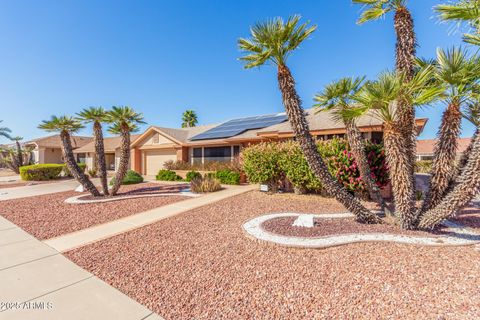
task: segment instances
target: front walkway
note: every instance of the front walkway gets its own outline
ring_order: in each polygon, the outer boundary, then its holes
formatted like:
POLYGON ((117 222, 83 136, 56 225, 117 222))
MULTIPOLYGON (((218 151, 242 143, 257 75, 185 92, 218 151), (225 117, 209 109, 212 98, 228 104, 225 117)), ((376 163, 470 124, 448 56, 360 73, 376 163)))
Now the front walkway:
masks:
POLYGON ((209 204, 234 196, 256 189, 258 185, 245 185, 243 186, 224 186, 225 190, 206 194, 201 197, 186 200, 157 208, 113 221, 51 239, 44 241, 44 243, 61 252, 65 252, 84 245, 111 237, 115 235, 129 231, 155 222, 205 205, 209 204))
POLYGON ((72 262, 57 251, 41 242, 4 218, 0 216, 0 319, 114 319, 137 320, 146 319, 150 320, 162 318, 143 306, 72 262))
POLYGON ((68 180, 63 180, 56 182, 46 183, 28 186, 24 186, 9 188, 0 189, 0 201, 7 200, 29 197, 61 192, 74 190, 79 184, 75 179, 70 179, 68 180))

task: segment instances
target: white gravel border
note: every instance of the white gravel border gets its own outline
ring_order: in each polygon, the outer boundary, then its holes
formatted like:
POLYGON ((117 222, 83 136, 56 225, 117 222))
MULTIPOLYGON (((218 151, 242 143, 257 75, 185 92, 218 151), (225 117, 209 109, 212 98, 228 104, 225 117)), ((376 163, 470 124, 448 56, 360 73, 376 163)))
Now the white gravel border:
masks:
MULTIPOLYGON (((360 242, 393 242, 407 244, 430 246, 459 246, 476 244, 480 242, 480 234, 475 233, 461 225, 448 221, 443 224, 449 228, 445 230, 456 233, 452 236, 426 237, 378 233, 344 234, 313 238, 286 236, 276 234, 266 231, 261 227, 262 223, 273 218, 286 217, 297 217, 303 214, 299 213, 274 213, 257 217, 246 222, 243 225, 244 230, 250 235, 261 240, 278 244, 283 246, 309 248, 324 248, 360 242)), ((317 214, 313 216, 316 218, 325 219, 346 218, 353 217, 352 213, 338 213, 334 214, 317 214)))
POLYGON ((102 203, 105 202, 117 201, 138 198, 154 197, 165 196, 177 196, 198 197, 202 195, 196 194, 189 191, 182 191, 178 192, 170 193, 146 194, 142 194, 126 196, 111 197, 103 198, 92 200, 83 200, 79 199, 88 195, 84 194, 79 195, 68 198, 64 201, 65 203, 74 204, 102 203))

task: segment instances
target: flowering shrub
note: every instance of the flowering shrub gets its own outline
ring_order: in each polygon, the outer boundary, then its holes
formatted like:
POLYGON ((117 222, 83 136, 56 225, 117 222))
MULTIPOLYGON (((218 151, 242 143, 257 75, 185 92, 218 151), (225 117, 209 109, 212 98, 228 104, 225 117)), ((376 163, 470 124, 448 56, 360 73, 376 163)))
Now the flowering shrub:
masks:
POLYGON ((169 161, 164 162, 164 167, 169 170, 179 170, 202 171, 212 171, 229 170, 233 171, 240 172, 241 168, 237 160, 225 162, 213 161, 207 161, 204 163, 198 163, 192 164, 188 162, 177 160, 176 161, 172 160, 167 160, 169 161))

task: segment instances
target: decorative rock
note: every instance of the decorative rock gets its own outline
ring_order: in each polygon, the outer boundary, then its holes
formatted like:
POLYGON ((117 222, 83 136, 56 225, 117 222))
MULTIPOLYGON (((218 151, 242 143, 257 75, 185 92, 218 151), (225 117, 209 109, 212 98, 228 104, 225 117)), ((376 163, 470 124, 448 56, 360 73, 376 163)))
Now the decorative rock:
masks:
POLYGON ((83 186, 84 185, 79 185, 75 190, 75 192, 85 192, 85 190, 83 186))
POLYGON ((314 215, 310 214, 302 214, 304 215, 299 215, 297 219, 293 222, 293 226, 310 228, 314 227, 314 215))

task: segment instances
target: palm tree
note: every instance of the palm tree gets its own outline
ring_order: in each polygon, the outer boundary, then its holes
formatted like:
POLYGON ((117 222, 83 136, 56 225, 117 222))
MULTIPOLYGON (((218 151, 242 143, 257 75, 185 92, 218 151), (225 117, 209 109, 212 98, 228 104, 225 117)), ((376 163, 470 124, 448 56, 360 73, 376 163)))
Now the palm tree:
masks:
POLYGON ((461 0, 454 4, 445 4, 437 5, 434 9, 439 15, 440 20, 445 21, 451 21, 459 23, 465 23, 476 32, 474 33, 465 33, 463 37, 465 42, 479 46, 480 44, 480 0, 461 0))
POLYGON ((345 113, 353 107, 353 98, 359 91, 362 87, 364 77, 360 78, 343 78, 337 81, 331 83, 326 86, 323 91, 315 95, 314 99, 317 103, 313 105, 321 111, 330 111, 334 120, 343 123, 346 128, 347 139, 359 169, 362 180, 365 184, 371 199, 380 204, 382 211, 386 208, 385 203, 381 195, 380 190, 372 178, 370 167, 365 151, 365 141, 361 134, 359 129, 356 124, 354 119, 348 117, 345 113))
POLYGON ((62 141, 62 150, 65 163, 68 169, 79 183, 94 196, 99 196, 101 195, 95 186, 79 167, 75 159, 71 143, 71 134, 79 131, 84 126, 77 120, 72 117, 64 116, 56 117, 58 116, 52 116, 50 120, 44 120, 38 127, 48 132, 60 132, 60 137, 62 141))
POLYGON ((379 222, 379 218, 365 207, 331 176, 326 165, 318 152, 316 145, 311 135, 300 100, 295 87, 295 81, 286 63, 288 58, 295 49, 316 30, 316 26, 308 26, 308 22, 299 25, 300 15, 291 16, 285 23, 280 17, 263 23, 258 23, 251 28, 251 39, 242 38, 238 40, 238 47, 247 54, 239 59, 245 62, 245 68, 251 68, 263 65, 268 61, 277 66, 277 76, 284 106, 290 123, 307 161, 313 173, 322 183, 326 190, 355 215, 357 220, 362 222, 373 223, 379 222))
POLYGON ((12 154, 12 168, 14 172, 18 174, 19 172, 20 167, 24 165, 23 162, 23 157, 24 159, 22 148, 20 142, 24 138, 17 136, 9 138, 15 142, 16 147, 16 151, 15 154, 12 154))
POLYGON ((421 106, 433 102, 443 90, 435 83, 431 83, 433 68, 429 66, 415 74, 411 81, 406 82, 404 73, 396 73, 388 72, 381 74, 376 81, 367 82, 362 89, 354 98, 359 106, 348 110, 346 117, 357 117, 368 112, 383 122, 384 130, 384 143, 392 188, 396 213, 403 229, 415 229, 415 198, 414 189, 410 186, 414 183, 413 176, 410 172, 408 155, 405 151, 405 139, 402 139, 402 132, 399 125, 399 110, 396 105, 399 98, 413 106, 421 106))
POLYGON ((470 156, 471 155, 474 142, 476 140, 476 136, 480 135, 480 102, 476 101, 477 102, 470 102, 465 109, 467 110, 463 112, 463 117, 472 123, 475 127, 475 131, 473 135, 470 143, 467 148, 463 152, 458 164, 457 173, 457 178, 463 172, 470 156))
MULTIPOLYGON (((0 127, 0 136, 4 137, 8 139, 11 139, 11 136, 8 134, 12 132, 11 131, 9 128, 5 127, 0 127)), ((0 123, 4 121, 2 120, 0 120, 0 123)))
MULTIPOLYGON (((445 50, 437 49, 437 59, 433 64, 435 72, 434 79, 440 83, 445 85, 445 101, 447 107, 442 117, 441 127, 439 129, 437 142, 435 146, 432 168, 432 174, 430 180, 430 187, 425 197, 421 212, 424 212, 434 207, 441 201, 449 186, 455 178, 455 161, 458 144, 458 138, 460 133, 462 116, 461 107, 470 98, 480 74, 480 69, 479 65, 480 61, 479 57, 468 57, 465 51, 458 49, 445 50)), ((423 65, 426 61, 418 61, 423 65)))
MULTIPOLYGON (((407 6, 407 0, 351 0, 355 3, 364 5, 365 9, 358 20, 359 25, 368 21, 375 20, 385 16, 388 12, 394 12, 394 25, 396 36, 396 71, 404 74, 404 81, 410 81, 414 75, 414 71, 416 48, 416 37, 414 29, 414 24, 412 16, 407 6)), ((414 170, 414 163, 416 151, 415 118, 415 108, 404 101, 398 100, 396 106, 401 110, 398 113, 398 122, 402 135, 402 139, 406 140, 404 144, 404 150, 407 154, 407 158, 410 172, 413 176, 414 170)), ((412 187, 415 194, 415 186, 413 183, 412 187)))
POLYGON ((131 108, 127 106, 121 106, 119 107, 113 106, 111 111, 108 112, 108 121, 112 123, 109 129, 110 132, 116 134, 120 134, 122 138, 120 150, 121 154, 119 165, 117 169, 113 185, 110 193, 112 196, 116 195, 121 185, 128 168, 130 159, 130 133, 138 130, 138 124, 144 123, 142 114, 136 112, 131 108))
POLYGON ((182 128, 195 127, 198 122, 197 115, 195 111, 191 110, 187 110, 183 113, 182 118, 182 128))
POLYGON ((107 176, 107 170, 105 156, 103 134, 102 127, 101 123, 107 121, 107 112, 101 107, 90 107, 77 114, 79 120, 88 123, 93 123, 93 131, 96 157, 95 158, 95 166, 99 171, 99 177, 101 182, 104 195, 109 195, 107 176))

